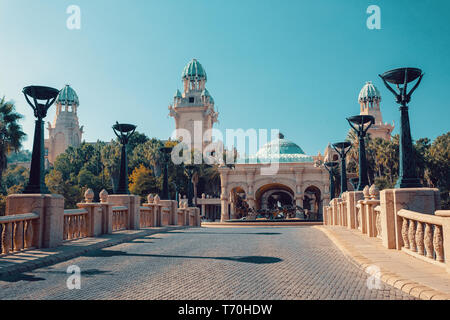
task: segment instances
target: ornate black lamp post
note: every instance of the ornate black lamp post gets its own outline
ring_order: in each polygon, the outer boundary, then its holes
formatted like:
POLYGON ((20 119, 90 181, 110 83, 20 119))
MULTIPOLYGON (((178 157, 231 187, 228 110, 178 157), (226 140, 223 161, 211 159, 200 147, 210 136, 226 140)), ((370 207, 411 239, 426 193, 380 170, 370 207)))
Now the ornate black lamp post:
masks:
POLYGON ((161 200, 170 200, 169 190, 168 173, 168 164, 170 160, 170 155, 173 149, 172 147, 163 147, 159 149, 163 154, 164 164, 164 174, 163 181, 162 196, 161 200))
POLYGON ((350 142, 346 141, 342 142, 336 143, 333 144, 333 148, 337 151, 340 157, 341 161, 341 194, 347 191, 347 185, 346 164, 346 156, 347 154, 350 150, 352 146, 350 142))
POLYGON ((28 184, 22 193, 27 194, 46 194, 50 193, 45 184, 45 179, 44 174, 45 170, 44 159, 44 124, 43 120, 46 116, 49 108, 55 101, 59 93, 57 89, 41 86, 29 86, 22 89, 26 100, 33 109, 36 118, 32 156, 29 180, 28 184), (38 100, 47 101, 44 103, 39 103, 38 100), (33 101, 29 101, 31 97, 33 101))
POLYGON ((358 186, 359 178, 360 177, 354 177, 356 178, 352 178, 351 177, 350 182, 352 185, 354 190, 356 190, 358 186))
POLYGON ((367 162, 365 148, 365 144, 364 139, 369 128, 374 124, 375 120, 373 116, 369 115, 357 115, 347 119, 350 125, 357 135, 359 139, 359 181, 357 189, 358 191, 362 191, 365 186, 369 184, 368 177, 367 166, 367 162))
POLYGON ((407 105, 410 101, 412 93, 417 89, 424 75, 420 69, 414 68, 400 68, 385 72, 385 73, 380 76, 386 86, 394 95, 398 104, 400 104, 401 117, 400 136, 400 153, 399 176, 396 186, 398 188, 413 188, 422 187, 422 184, 416 174, 415 161, 411 136, 408 109, 407 105), (416 80, 418 79, 412 90, 408 93, 407 90, 407 84, 416 80), (394 84, 400 92, 398 94, 387 82, 394 84), (403 83, 403 87, 399 86, 403 83))
POLYGON ((113 130, 122 145, 121 156, 120 172, 119 181, 118 187, 115 194, 129 194, 128 185, 128 173, 127 154, 126 147, 129 141, 129 138, 132 136, 136 129, 136 125, 126 124, 119 124, 118 122, 113 126, 113 130))
POLYGON ((186 165, 185 167, 187 172, 188 178, 188 206, 191 207, 193 206, 193 202, 192 200, 194 195, 193 194, 193 184, 192 179, 196 166, 194 165, 186 165))
POLYGON ((325 169, 326 168, 329 173, 330 179, 330 200, 334 199, 335 195, 335 190, 334 177, 335 173, 334 169, 337 167, 338 163, 339 162, 333 161, 329 162, 325 162, 324 164, 325 169))

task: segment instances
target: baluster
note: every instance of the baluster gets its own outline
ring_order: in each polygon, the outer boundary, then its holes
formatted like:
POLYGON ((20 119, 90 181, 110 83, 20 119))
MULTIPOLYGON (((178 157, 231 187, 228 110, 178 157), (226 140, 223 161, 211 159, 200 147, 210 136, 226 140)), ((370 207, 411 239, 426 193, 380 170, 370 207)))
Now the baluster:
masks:
POLYGON ((428 222, 427 224, 426 222, 425 227, 424 244, 426 252, 426 256, 431 259, 433 259, 433 236, 432 227, 428 222))
POLYGON ((409 220, 408 238, 410 247, 410 250, 414 251, 418 251, 417 250, 415 239, 415 221, 413 220, 409 220))
POLYGON ((67 239, 70 240, 74 239, 73 238, 73 232, 74 234, 73 227, 74 229, 73 224, 73 218, 74 217, 70 216, 66 218, 69 222, 69 234, 67 235, 67 239))
POLYGON ((408 231, 408 221, 407 219, 403 217, 403 219, 401 233, 403 241, 403 244, 404 248, 409 249, 408 231))
POLYGON ((11 250, 11 246, 12 228, 11 223, 5 223, 4 225, 3 223, 2 242, 2 253, 4 254, 8 254, 11 250))
POLYGON ((376 227, 377 235, 375 236, 380 237, 382 236, 381 216, 381 212, 377 212, 377 211, 375 212, 376 216, 376 227))
POLYGON ((441 229, 441 226, 437 225, 435 225, 434 231, 433 244, 436 255, 436 260, 440 262, 444 262, 443 251, 443 241, 441 229))
POLYGON ((13 242, 13 247, 14 245, 13 251, 16 252, 17 252, 23 249, 23 221, 18 221, 14 223, 13 242))
POLYGON ((25 249, 32 248, 33 246, 33 237, 34 233, 33 226, 33 220, 27 220, 25 223, 25 242, 25 249))
POLYGON ((66 240, 68 239, 69 227, 69 219, 66 215, 66 217, 64 217, 64 222, 63 235, 63 239, 66 240))
POLYGON ((417 221, 417 225, 416 229, 415 240, 417 248, 417 251, 419 255, 424 255, 424 237, 423 224, 419 221, 417 221))
POLYGON ((86 215, 82 214, 84 215, 80 215, 80 238, 82 238, 87 236, 86 223, 86 215))
POLYGON ((77 229, 76 234, 77 238, 81 238, 82 236, 82 215, 78 215, 77 218, 77 229))

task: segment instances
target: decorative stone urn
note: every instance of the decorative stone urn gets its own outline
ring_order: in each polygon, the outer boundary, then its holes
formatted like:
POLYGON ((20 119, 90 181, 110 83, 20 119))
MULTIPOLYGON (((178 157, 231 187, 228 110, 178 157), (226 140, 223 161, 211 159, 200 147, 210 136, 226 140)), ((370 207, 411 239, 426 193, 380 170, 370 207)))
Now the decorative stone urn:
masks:
POLYGON ((100 192, 99 196, 100 198, 100 202, 103 203, 107 203, 108 197, 108 192, 104 189, 100 192))
POLYGON ((84 194, 85 202, 86 203, 92 203, 94 198, 94 191, 90 188, 86 190, 84 194))

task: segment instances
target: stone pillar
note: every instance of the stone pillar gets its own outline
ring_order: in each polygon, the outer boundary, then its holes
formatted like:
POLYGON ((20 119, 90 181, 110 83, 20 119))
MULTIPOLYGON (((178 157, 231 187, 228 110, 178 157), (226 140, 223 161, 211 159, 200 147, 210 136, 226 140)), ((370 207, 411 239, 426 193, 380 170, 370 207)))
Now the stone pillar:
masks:
POLYGON ((112 232, 112 222, 113 218, 112 211, 112 204, 108 203, 108 195, 107 191, 103 189, 99 194, 100 198, 100 206, 102 214, 102 233, 105 234, 111 234, 112 232))
POLYGON ((101 204, 97 203, 78 203, 77 206, 78 208, 87 210, 88 211, 87 218, 87 236, 90 237, 95 237, 101 235, 103 230, 102 225, 102 217, 101 204))
POLYGON ((114 206, 124 206, 128 208, 128 229, 135 230, 140 229, 140 197, 135 195, 108 195, 108 203, 110 203, 114 206))
POLYGON ((188 208, 189 222, 189 226, 200 226, 198 219, 199 217, 199 208, 195 207, 190 207, 188 208))
POLYGON ((160 200, 161 210, 161 217, 162 225, 173 225, 175 224, 177 203, 176 200, 160 200))
POLYGON ((348 228, 351 229, 355 229, 357 228, 356 223, 357 220, 356 215, 356 206, 359 200, 363 199, 363 192, 361 191, 350 191, 346 193, 348 195, 346 196, 347 206, 346 204, 347 214, 348 228))
POLYGON ((391 249, 396 249, 400 250, 403 245, 403 241, 401 235, 402 219, 397 216, 397 212, 402 209, 405 209, 425 214, 434 214, 434 212, 440 209, 439 202, 436 200, 440 197, 438 189, 430 188, 404 188, 402 189, 388 189, 380 191, 381 220, 382 238, 382 242, 385 247, 391 249))
POLYGON ((206 206, 207 205, 203 204, 201 206, 201 216, 204 217, 206 216, 206 206))
POLYGON ((52 248, 61 245, 63 241, 64 209, 64 200, 63 196, 54 194, 15 194, 7 197, 6 204, 6 215, 11 215, 27 213, 34 213, 39 214, 39 221, 34 227, 34 241, 40 248, 52 248))
POLYGON ((253 197, 249 197, 247 200, 247 202, 249 206, 249 208, 255 209, 256 211, 256 202, 254 198, 253 197))
POLYGON ((223 222, 229 219, 228 204, 228 199, 224 197, 222 197, 221 200, 221 222, 223 222))

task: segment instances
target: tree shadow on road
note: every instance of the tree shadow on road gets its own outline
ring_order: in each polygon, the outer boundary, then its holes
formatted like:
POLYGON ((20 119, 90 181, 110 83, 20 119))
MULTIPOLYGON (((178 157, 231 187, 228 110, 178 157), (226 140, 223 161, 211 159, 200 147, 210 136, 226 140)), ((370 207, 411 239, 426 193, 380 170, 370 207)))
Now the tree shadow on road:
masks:
POLYGON ((22 273, 18 273, 20 274, 8 275, 4 276, 0 276, 0 281, 9 282, 17 282, 22 281, 33 282, 46 280, 45 278, 37 277, 34 275, 30 275, 22 273))
POLYGON ((270 264, 277 263, 283 261, 282 259, 276 257, 258 256, 241 256, 221 257, 189 256, 175 255, 153 254, 140 254, 128 253, 123 251, 105 250, 97 250, 92 252, 86 253, 82 256, 91 257, 98 257, 102 258, 109 257, 121 256, 138 257, 161 258, 170 258, 193 259, 206 259, 227 261, 248 263, 259 264, 270 264))

